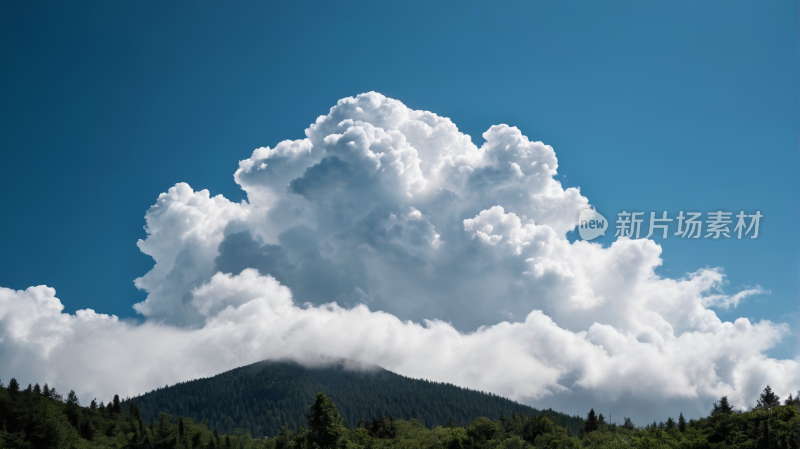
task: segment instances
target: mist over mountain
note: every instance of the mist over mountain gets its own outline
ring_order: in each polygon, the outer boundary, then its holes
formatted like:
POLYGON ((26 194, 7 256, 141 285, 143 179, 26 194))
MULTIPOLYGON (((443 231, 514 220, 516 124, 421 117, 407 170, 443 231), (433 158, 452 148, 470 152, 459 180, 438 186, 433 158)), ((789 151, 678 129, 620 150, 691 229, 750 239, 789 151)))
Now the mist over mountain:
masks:
POLYGON ((444 426, 451 420, 457 425, 465 425, 482 416, 496 420, 501 416, 512 417, 515 412, 530 417, 545 414, 555 423, 577 433, 582 425, 583 419, 550 410, 539 410, 493 394, 463 388, 450 384, 410 378, 399 375, 375 365, 360 364, 344 359, 318 366, 306 367, 292 361, 280 360, 267 360, 242 367, 208 378, 199 379, 158 389, 128 400, 136 404, 145 421, 157 421, 160 412, 193 418, 197 423, 207 419, 209 427, 223 433, 234 433, 237 427, 248 431, 255 437, 278 435, 281 425, 293 430, 306 426, 306 415, 318 392, 323 391, 332 399, 349 427, 356 426, 360 420, 389 416, 398 419, 417 419, 430 428, 440 425, 444 426))

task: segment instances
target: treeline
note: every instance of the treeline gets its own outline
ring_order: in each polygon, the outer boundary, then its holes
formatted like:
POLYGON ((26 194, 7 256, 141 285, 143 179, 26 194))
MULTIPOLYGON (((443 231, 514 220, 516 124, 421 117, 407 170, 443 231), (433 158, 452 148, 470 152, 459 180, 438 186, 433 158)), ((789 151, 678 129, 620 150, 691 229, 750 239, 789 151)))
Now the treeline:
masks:
POLYGON ((480 416, 464 427, 453 423, 429 429, 416 419, 401 420, 386 416, 360 421, 352 428, 348 428, 332 399, 319 391, 305 415, 305 426, 293 432, 284 426, 275 438, 253 439, 249 433, 241 429, 231 436, 208 431, 207 422, 198 423, 187 417, 175 419, 163 412, 157 420, 146 423, 134 402, 126 410, 117 396, 107 405, 93 403, 83 408, 72 390, 65 399, 53 389, 27 386, 23 391, 13 378, 7 388, 0 388, 0 448, 64 448, 239 449, 592 449, 705 449, 728 448, 755 449, 797 449, 800 442, 800 401, 790 396, 784 403, 767 387, 752 411, 734 412, 725 397, 716 403, 710 417, 695 420, 673 419, 638 428, 627 417, 622 425, 606 422, 603 416, 590 411, 578 435, 573 435, 543 414, 530 418, 516 412, 512 417, 502 416, 495 420, 480 416))
POLYGON ((6 388, 0 381, 0 449, 44 449, 69 448, 170 449, 263 448, 266 441, 255 441, 245 431, 232 435, 223 435, 210 431, 205 423, 196 423, 190 418, 173 419, 169 414, 161 414, 158 420, 145 422, 133 403, 124 408, 118 394, 107 404, 98 404, 93 400, 88 407, 81 406, 75 393, 71 390, 65 398, 53 388, 28 385, 27 389, 21 389, 16 380, 12 379, 6 388))
POLYGON ((283 426, 295 432, 305 424, 309 406, 315 399, 317 392, 324 391, 334 400, 347 425, 352 427, 362 419, 378 416, 389 416, 405 420, 415 419, 431 429, 452 421, 455 425, 464 426, 481 416, 497 419, 517 413, 531 417, 543 414, 575 435, 583 426, 582 418, 548 410, 538 410, 496 395, 467 389, 448 384, 408 378, 380 368, 358 371, 346 368, 343 362, 315 368, 304 367, 294 362, 282 361, 265 361, 229 371, 210 378, 195 380, 159 389, 132 399, 146 420, 157 419, 161 412, 190 417, 197 422, 207 420, 210 428, 229 434, 239 427, 248 431, 255 437, 276 436, 283 426))

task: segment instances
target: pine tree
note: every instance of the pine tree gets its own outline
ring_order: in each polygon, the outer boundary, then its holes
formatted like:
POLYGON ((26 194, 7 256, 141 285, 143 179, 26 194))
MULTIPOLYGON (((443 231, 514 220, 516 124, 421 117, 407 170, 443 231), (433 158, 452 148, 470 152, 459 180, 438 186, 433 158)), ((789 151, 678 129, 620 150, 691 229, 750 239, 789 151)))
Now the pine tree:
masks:
POLYGON ((91 401, 90 405, 90 409, 92 410, 96 410, 98 407, 98 405, 96 401, 96 398, 95 398, 91 401))
POLYGON ((674 428, 675 428, 676 425, 674 419, 670 417, 669 416, 665 426, 666 430, 670 430, 674 428))
POLYGON ((47 383, 45 383, 42 390, 42 395, 48 398, 51 397, 51 391, 49 388, 47 383))
POLYGON ((67 404, 69 405, 73 405, 80 406, 79 401, 77 396, 74 390, 70 390, 69 395, 68 393, 67 404))
POLYGON ((718 403, 715 402, 712 409, 711 416, 716 416, 718 415, 731 413, 733 411, 733 407, 728 402, 727 396, 723 396, 718 403))
POLYGON ((584 424, 584 432, 589 433, 598 429, 598 420, 593 408, 588 412, 587 419, 584 424))
POLYGON ((129 409, 129 415, 136 420, 142 420, 142 417, 140 412, 139 411, 137 406, 132 402, 130 402, 129 409))
POLYGON ((120 399, 118 395, 115 395, 113 399, 113 405, 111 409, 111 413, 119 415, 122 411, 121 408, 120 399))
POLYGON ((19 391, 19 384, 15 378, 12 378, 9 383, 8 387, 7 388, 9 392, 12 396, 18 393, 19 391))
POLYGON ((340 416, 336 407, 332 400, 323 392, 319 392, 316 397, 314 404, 312 404, 308 418, 309 432, 309 441, 312 447, 318 447, 322 449, 330 449, 335 447, 338 440, 345 430, 344 423, 344 419, 340 416))
POLYGON ((635 426, 631 418, 628 417, 624 417, 622 427, 629 430, 634 430, 635 426))
POLYGON ((756 410, 762 410, 771 411, 775 407, 780 405, 780 398, 774 393, 769 385, 764 389, 757 402, 756 410))
POLYGON ((37 394, 41 394, 41 388, 39 384, 37 382, 33 388, 33 392, 37 394))
POLYGON ((684 417, 681 412, 679 416, 678 424, 678 428, 680 432, 685 432, 686 428, 686 421, 684 417))

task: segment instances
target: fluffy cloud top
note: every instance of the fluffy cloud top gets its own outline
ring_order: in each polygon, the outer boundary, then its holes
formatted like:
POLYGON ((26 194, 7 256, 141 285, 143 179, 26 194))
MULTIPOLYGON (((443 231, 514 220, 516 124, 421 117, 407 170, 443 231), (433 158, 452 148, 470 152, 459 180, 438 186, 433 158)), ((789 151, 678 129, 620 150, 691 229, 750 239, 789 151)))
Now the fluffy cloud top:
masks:
POLYGON ((130 324, 88 309, 65 315, 53 289, 42 286, 16 291, 0 288, 0 376, 45 381, 74 388, 83 398, 131 395, 168 383, 206 376, 269 357, 293 357, 310 364, 341 357, 377 364, 402 374, 454 383, 537 404, 567 398, 585 408, 639 411, 648 420, 665 401, 695 415, 724 394, 740 407, 750 406, 767 382, 782 396, 799 389, 798 360, 772 360, 763 354, 788 332, 787 326, 764 321, 722 322, 709 306, 734 306, 760 288, 728 296, 718 294, 724 278, 718 269, 704 269, 675 280, 655 275, 662 249, 651 240, 619 240, 607 248, 588 242, 569 243, 564 236, 587 201, 576 188, 564 189, 553 177, 558 166, 554 150, 541 142, 532 142, 516 128, 498 124, 483 134, 486 143, 478 147, 449 120, 426 111, 416 111, 374 92, 342 100, 306 130, 306 138, 256 150, 240 163, 234 179, 247 192, 248 200, 239 204, 180 183, 162 195, 146 214, 148 236, 138 247, 156 260, 153 269, 135 282, 149 297, 134 308, 147 318, 143 324, 130 324))

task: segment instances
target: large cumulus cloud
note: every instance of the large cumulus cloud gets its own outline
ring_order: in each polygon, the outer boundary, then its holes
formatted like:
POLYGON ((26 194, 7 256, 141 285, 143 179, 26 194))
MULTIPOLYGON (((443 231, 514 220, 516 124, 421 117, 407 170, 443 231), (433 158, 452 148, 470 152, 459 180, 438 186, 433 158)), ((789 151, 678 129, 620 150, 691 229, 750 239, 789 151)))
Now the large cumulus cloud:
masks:
POLYGON ((372 93, 342 100, 306 130, 306 138, 258 149, 240 163, 234 179, 247 193, 248 200, 238 204, 181 183, 168 190, 146 214, 148 238, 138 243, 141 250, 155 259, 155 267, 135 282, 149 297, 134 308, 146 317, 144 324, 131 324, 88 310, 65 315, 53 289, 42 286, 20 291, 0 289, 0 351, 5 362, 0 373, 72 386, 84 397, 138 393, 164 384, 204 376, 269 357, 293 357, 312 364, 340 356, 377 364, 406 375, 450 382, 572 412, 592 406, 622 414, 634 410, 646 419, 659 418, 664 403, 697 416, 716 398, 726 394, 739 407, 749 406, 767 382, 783 396, 799 388, 798 360, 774 360, 763 354, 789 332, 787 326, 766 321, 720 321, 710 306, 733 306, 762 290, 754 289, 727 296, 718 291, 725 279, 719 269, 703 269, 679 279, 662 278, 653 271, 661 262, 661 247, 649 240, 620 240, 606 248, 587 242, 568 243, 565 235, 588 200, 576 188, 564 189, 554 178, 558 165, 554 149, 506 125, 491 126, 479 148, 447 118, 408 108, 398 101, 372 93))

